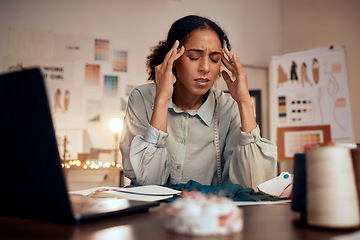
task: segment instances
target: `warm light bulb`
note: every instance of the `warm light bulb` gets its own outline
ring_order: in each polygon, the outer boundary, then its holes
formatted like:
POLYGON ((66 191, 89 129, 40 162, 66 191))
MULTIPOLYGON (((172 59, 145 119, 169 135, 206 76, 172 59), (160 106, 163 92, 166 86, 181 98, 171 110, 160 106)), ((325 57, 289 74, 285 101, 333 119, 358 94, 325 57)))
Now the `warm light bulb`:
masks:
POLYGON ((123 126, 123 120, 119 118, 112 118, 108 123, 108 127, 109 127, 111 131, 116 132, 118 132, 122 130, 123 126))

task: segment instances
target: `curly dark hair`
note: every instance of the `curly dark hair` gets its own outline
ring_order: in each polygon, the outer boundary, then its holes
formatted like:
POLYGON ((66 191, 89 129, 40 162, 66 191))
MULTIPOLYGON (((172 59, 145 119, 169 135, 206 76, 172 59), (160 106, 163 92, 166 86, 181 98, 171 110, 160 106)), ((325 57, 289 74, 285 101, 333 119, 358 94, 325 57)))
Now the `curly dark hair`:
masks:
MULTIPOLYGON (((173 23, 168 33, 167 39, 158 43, 158 45, 152 48, 151 53, 147 58, 146 64, 148 73, 148 80, 155 81, 155 67, 163 62, 165 56, 170 50, 174 44, 177 39, 180 43, 180 47, 185 44, 189 38, 192 32, 199 29, 211 29, 215 31, 219 38, 221 43, 221 46, 224 50, 224 44, 231 51, 231 46, 228 38, 225 32, 221 29, 219 25, 212 21, 207 18, 195 15, 190 15, 179 19, 173 23)), ((173 72, 176 76, 175 68, 173 68, 173 72)))

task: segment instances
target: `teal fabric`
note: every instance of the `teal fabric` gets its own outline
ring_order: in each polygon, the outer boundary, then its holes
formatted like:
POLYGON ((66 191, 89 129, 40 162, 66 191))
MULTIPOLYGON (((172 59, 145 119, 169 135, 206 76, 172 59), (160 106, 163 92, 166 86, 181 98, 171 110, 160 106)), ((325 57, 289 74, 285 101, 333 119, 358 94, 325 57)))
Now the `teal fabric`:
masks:
MULTIPOLYGON (((254 189, 250 188, 245 188, 241 185, 237 184, 232 184, 228 182, 222 183, 221 185, 217 186, 203 185, 195 181, 191 180, 186 183, 182 184, 166 185, 161 185, 170 188, 181 191, 184 190, 189 191, 196 190, 204 193, 211 194, 228 197, 236 201, 272 201, 283 200, 259 193, 255 193, 254 189)), ((173 198, 166 201, 172 201, 177 198, 173 198)))

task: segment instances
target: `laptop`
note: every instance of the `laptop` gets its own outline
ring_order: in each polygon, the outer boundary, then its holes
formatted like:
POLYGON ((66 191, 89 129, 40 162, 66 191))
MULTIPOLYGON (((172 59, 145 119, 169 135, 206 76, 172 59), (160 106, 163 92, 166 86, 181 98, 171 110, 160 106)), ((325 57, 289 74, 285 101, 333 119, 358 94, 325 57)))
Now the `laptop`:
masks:
POLYGON ((0 188, 1 194, 0 215, 20 217, 60 223, 75 223, 92 219, 142 211, 146 211, 152 207, 158 206, 159 202, 150 202, 111 198, 94 198, 69 194, 62 167, 45 84, 42 72, 38 67, 20 71, 0 74, 0 177, 0 188))

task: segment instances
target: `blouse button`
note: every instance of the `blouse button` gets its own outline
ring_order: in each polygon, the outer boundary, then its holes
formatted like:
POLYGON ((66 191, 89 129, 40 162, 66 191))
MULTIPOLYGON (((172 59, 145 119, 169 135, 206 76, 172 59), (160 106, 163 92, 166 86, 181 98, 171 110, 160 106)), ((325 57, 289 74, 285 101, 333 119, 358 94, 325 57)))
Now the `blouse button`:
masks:
POLYGON ((181 141, 181 144, 184 144, 185 142, 185 140, 183 138, 181 141))
POLYGON ((180 163, 179 165, 176 166, 177 169, 180 169, 181 167, 180 163))

